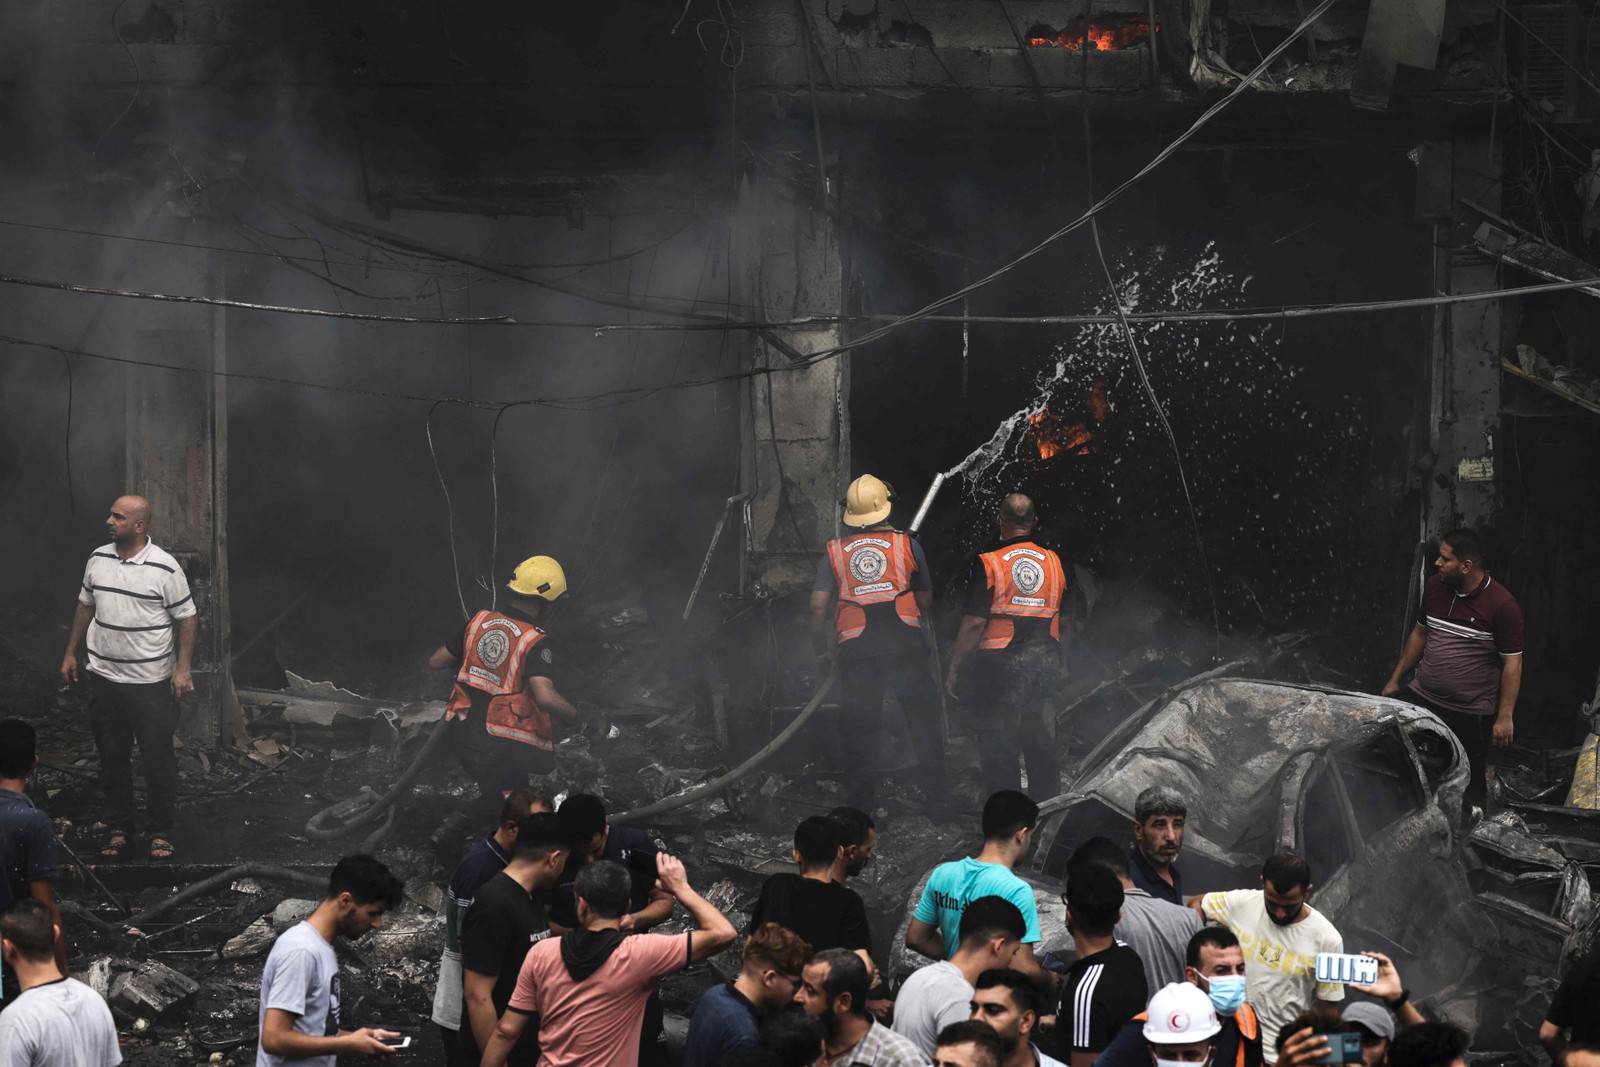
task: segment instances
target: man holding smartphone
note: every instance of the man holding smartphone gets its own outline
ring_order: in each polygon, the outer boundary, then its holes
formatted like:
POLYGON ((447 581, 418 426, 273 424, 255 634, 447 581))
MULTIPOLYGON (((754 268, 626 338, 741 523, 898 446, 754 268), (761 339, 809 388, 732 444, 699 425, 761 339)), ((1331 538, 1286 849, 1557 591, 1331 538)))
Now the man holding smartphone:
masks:
POLYGON ((350 1031, 341 1029, 338 960, 332 945, 336 936, 354 940, 382 926, 384 913, 402 900, 403 884, 379 860, 359 853, 340 860, 331 874, 327 896, 310 916, 278 937, 267 959, 261 982, 256 1067, 287 1067, 291 1064, 334 1067, 339 1056, 382 1057, 390 1055, 401 1036, 393 1031, 366 1028, 350 1031))

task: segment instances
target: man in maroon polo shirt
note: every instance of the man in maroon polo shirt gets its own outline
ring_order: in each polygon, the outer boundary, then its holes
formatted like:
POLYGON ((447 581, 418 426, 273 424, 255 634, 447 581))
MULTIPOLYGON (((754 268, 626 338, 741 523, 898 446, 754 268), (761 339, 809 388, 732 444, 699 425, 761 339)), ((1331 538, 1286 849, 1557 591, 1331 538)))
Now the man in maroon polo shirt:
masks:
POLYGON ((1471 530, 1457 529, 1443 536, 1435 564, 1439 572, 1425 583, 1416 623, 1382 694, 1396 696, 1435 712, 1459 738, 1469 758, 1470 776, 1465 795, 1464 819, 1474 804, 1482 808, 1486 795, 1485 764, 1490 741, 1498 748, 1508 747, 1514 738, 1513 717, 1521 684, 1524 623, 1522 612, 1513 595, 1484 570, 1484 551, 1480 538, 1471 530), (1408 685, 1402 683, 1402 677, 1414 667, 1418 670, 1408 685))

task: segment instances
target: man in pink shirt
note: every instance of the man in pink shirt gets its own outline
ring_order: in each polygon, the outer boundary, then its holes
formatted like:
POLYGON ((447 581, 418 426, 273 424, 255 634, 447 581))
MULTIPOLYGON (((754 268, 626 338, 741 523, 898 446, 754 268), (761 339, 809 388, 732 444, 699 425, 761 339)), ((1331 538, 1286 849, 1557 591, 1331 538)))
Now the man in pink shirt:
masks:
POLYGON ((689 886, 682 862, 664 852, 656 856, 659 885, 688 910, 699 929, 681 935, 623 934, 619 928, 629 900, 631 880, 626 867, 604 860, 586 865, 578 875, 575 890, 580 928, 535 945, 528 953, 508 1005, 483 1056, 480 1067, 503 1067, 532 1015, 538 1017, 541 1052, 539 1067, 636 1067, 639 1060, 641 1024, 646 1001, 661 977, 721 951, 737 939, 733 924, 689 886))

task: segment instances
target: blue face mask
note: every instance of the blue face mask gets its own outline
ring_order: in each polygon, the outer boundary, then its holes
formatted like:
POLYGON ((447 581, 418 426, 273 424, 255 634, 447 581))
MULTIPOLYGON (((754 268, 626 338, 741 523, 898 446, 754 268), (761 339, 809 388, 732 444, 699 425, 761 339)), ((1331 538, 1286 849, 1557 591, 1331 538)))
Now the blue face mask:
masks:
POLYGON ((1246 994, 1246 980, 1244 976, 1229 975, 1211 977, 1208 981, 1208 996, 1213 1006, 1219 1015, 1233 1016, 1244 1003, 1246 994))

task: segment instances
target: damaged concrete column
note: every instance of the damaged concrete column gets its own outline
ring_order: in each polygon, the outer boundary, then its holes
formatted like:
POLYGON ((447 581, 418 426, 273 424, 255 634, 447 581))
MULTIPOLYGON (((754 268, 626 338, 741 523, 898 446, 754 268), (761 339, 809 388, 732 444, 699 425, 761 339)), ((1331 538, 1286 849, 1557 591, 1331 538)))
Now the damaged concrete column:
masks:
MULTIPOLYGON (((217 372, 225 368, 225 312, 217 307, 210 328, 135 330, 132 340, 134 360, 188 368, 196 373, 144 369, 130 375, 126 399, 126 487, 151 500, 151 539, 174 555, 188 578, 199 618, 192 668, 196 691, 183 701, 178 734, 201 747, 214 749, 226 736, 225 724, 237 708, 230 671, 225 521, 227 412, 226 379, 217 372)), ((211 281, 220 287, 222 273, 214 270, 211 281)))
MULTIPOLYGON (((751 367, 775 368, 773 373, 755 376, 746 383, 742 434, 741 491, 749 494, 740 586, 758 585, 776 594, 808 586, 823 542, 833 535, 848 469, 848 355, 796 367, 806 356, 837 344, 843 337, 841 325, 829 324, 813 329, 794 329, 746 334, 751 367)), ((829 215, 803 200, 772 195, 746 180, 741 186, 735 218, 734 276, 752 316, 770 321, 841 314, 843 300, 843 276, 838 231, 829 215)))
MULTIPOLYGON (((1459 525, 1480 526, 1490 521, 1498 503, 1496 445, 1500 416, 1501 305, 1498 300, 1441 305, 1435 309, 1428 367, 1427 412, 1417 471, 1425 477, 1422 539, 1430 540, 1459 525)), ((1433 222, 1433 290, 1442 295, 1490 291, 1499 287, 1497 263, 1475 253, 1459 251, 1471 247, 1473 232, 1482 218, 1466 204, 1497 212, 1499 208, 1500 150, 1485 138, 1465 138, 1427 144, 1420 149, 1418 218, 1433 222)))

